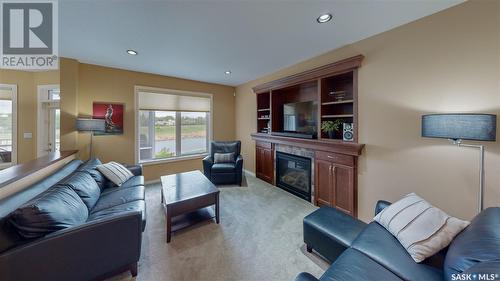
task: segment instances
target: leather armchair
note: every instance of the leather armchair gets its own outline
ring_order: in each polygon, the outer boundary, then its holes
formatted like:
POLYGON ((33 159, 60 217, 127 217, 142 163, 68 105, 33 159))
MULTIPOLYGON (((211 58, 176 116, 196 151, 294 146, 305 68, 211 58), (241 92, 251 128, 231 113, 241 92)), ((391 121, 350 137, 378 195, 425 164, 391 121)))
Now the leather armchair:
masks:
POLYGON ((213 141, 211 144, 210 155, 209 155, 203 159, 203 167, 205 176, 212 182, 215 184, 239 184, 241 187, 243 166, 243 157, 240 155, 241 151, 241 141, 228 141, 224 142, 218 141, 213 141), (214 153, 235 153, 235 158, 234 162, 228 163, 214 163, 214 153))

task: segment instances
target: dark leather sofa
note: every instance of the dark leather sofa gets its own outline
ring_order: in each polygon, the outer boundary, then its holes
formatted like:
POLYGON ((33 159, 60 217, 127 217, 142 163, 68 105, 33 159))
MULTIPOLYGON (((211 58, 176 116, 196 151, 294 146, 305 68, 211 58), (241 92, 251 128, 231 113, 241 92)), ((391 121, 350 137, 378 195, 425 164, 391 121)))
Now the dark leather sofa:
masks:
MULTIPOLYGON (((134 175, 120 187, 114 186, 94 167, 101 163, 95 158, 83 163, 79 160, 73 160, 51 175, 27 188, 0 201, 0 281, 70 280, 75 281, 97 280, 109 277, 118 273, 130 270, 133 276, 137 275, 137 263, 140 257, 142 233, 146 223, 146 212, 144 182, 141 166, 128 167, 134 175), (59 200, 72 200, 67 197, 69 187, 73 189, 81 198, 85 205, 75 207, 76 213, 88 214, 84 222, 68 227, 61 227, 54 231, 50 230, 42 236, 30 228, 16 228, 15 214, 20 210, 19 206, 31 206, 37 199, 52 196, 53 201, 47 200, 44 206, 49 210, 57 206, 50 206, 59 200), (89 186, 98 184, 99 192, 85 193, 89 186), (89 202, 94 206, 86 211, 89 202)), ((43 230, 43 220, 35 226, 43 230)))
POLYGON ((228 141, 224 142, 220 141, 212 141, 211 146, 210 155, 203 159, 203 164, 204 174, 209 180, 215 184, 233 184, 235 183, 241 185, 242 180, 243 158, 240 154, 241 152, 241 141, 228 141), (214 163, 214 153, 234 153, 235 157, 234 162, 230 163, 214 163))
MULTIPOLYGON (((486 209, 476 216, 468 227, 455 237, 449 246, 421 263, 416 264, 397 239, 376 222, 367 224, 358 221, 355 225, 364 224, 362 228, 353 241, 337 241, 329 240, 328 236, 336 236, 335 232, 330 229, 344 227, 342 222, 337 224, 335 220, 328 220, 328 213, 324 211, 322 216, 315 216, 315 224, 324 235, 325 244, 316 244, 315 247, 332 247, 332 244, 347 243, 345 250, 337 257, 329 262, 333 262, 326 272, 318 280, 327 281, 348 280, 352 281, 377 280, 413 280, 417 281, 450 280, 499 280, 500 276, 500 207, 486 209)), ((308 273, 303 272, 297 276, 296 281, 318 281, 315 277, 308 273)), ((376 214, 380 211, 390 203, 380 200, 376 207, 376 214)), ((334 253, 336 249, 330 249, 325 253, 334 253)), ((321 207, 317 212, 326 207, 321 207)))

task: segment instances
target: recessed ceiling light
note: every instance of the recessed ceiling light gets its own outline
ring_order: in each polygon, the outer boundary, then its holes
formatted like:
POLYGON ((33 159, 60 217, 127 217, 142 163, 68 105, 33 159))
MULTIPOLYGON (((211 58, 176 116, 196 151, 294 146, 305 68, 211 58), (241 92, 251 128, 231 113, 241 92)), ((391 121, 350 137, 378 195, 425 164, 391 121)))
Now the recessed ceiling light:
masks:
POLYGON ((230 75, 231 73, 231 71, 226 71, 224 72, 226 75, 230 75))
POLYGON ((332 19, 332 15, 329 13, 324 13, 326 14, 322 14, 317 18, 317 22, 320 23, 325 23, 331 20, 332 19))
POLYGON ((126 54, 133 55, 138 55, 138 52, 134 50, 128 49, 130 50, 125 51, 128 53, 126 54))

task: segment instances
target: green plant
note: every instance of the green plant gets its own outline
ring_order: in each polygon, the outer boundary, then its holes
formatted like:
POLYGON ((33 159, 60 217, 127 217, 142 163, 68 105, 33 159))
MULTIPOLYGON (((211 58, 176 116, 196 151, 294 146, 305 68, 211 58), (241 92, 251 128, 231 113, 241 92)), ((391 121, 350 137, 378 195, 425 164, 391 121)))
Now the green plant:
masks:
POLYGON ((169 151, 169 149, 167 148, 162 148, 160 151, 155 154, 155 158, 166 158, 174 156, 174 153, 169 151))
POLYGON ((343 124, 343 120, 339 119, 337 119, 333 121, 323 121, 321 124, 321 130, 326 133, 333 132, 339 132, 340 130, 341 125, 343 124))

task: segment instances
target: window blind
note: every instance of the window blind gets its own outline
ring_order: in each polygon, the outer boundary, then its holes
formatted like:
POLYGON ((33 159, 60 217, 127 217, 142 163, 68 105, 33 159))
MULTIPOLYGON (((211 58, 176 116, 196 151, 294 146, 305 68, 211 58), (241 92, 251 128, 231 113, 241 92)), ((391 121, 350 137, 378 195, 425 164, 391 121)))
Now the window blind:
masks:
POLYGON ((184 93, 180 94, 175 93, 171 94, 167 93, 139 92, 138 95, 138 106, 140 110, 174 111, 181 111, 210 112, 210 104, 211 102, 210 97, 185 94, 184 93))
POLYGON ((0 88, 0 100, 12 100, 12 90, 8 89, 0 88))

